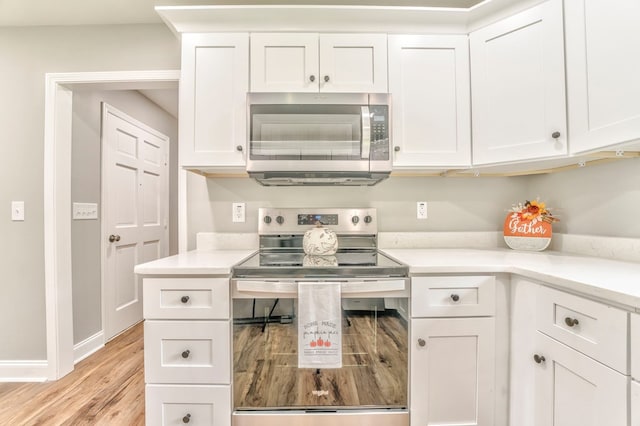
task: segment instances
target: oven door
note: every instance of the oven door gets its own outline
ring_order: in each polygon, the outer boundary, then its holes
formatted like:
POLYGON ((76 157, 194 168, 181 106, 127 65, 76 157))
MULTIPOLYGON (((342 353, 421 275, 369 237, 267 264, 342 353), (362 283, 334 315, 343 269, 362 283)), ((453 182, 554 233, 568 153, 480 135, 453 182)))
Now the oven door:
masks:
POLYGON ((235 414, 279 411, 302 412, 306 413, 336 411, 381 410, 385 412, 406 411, 408 387, 408 287, 405 279, 391 279, 384 281, 343 281, 341 295, 342 367, 329 369, 298 368, 298 326, 297 283, 289 281, 256 281, 238 280, 233 283, 233 404, 235 414))

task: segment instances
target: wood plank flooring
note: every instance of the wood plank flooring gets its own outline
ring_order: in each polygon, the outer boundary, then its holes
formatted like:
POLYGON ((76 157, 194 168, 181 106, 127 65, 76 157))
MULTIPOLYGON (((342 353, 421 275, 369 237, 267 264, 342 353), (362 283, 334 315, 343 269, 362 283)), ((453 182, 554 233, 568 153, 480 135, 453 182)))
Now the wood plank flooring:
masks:
POLYGON ((144 383, 143 360, 143 323, 139 323, 111 341, 102 349, 76 365, 74 371, 58 381, 43 383, 0 383, 0 425, 22 426, 53 425, 144 425, 144 383))
POLYGON ((365 407, 375 405, 407 407, 408 333, 406 321, 394 315, 380 315, 376 323, 369 314, 353 314, 342 324, 343 340, 343 367, 339 369, 297 369, 297 324, 269 323, 263 334, 261 325, 234 325, 234 407, 248 408, 305 407, 365 407))

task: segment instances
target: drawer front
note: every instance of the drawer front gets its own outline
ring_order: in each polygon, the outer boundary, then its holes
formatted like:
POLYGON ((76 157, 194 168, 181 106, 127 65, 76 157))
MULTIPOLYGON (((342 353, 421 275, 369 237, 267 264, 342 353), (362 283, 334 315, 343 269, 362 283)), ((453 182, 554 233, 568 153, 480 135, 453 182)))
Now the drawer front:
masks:
POLYGON ((145 382, 150 383, 172 383, 189 384, 193 383, 220 384, 230 384, 230 321, 145 321, 144 329, 145 373, 145 382))
POLYGON ((230 407, 230 386, 207 386, 199 385, 187 386, 165 385, 147 385, 145 389, 145 398, 146 402, 145 417, 147 426, 156 426, 181 425, 185 424, 197 426, 231 426, 230 407))
POLYGON ((145 319, 229 319, 229 278, 145 278, 143 286, 144 290, 143 307, 145 319))
MULTIPOLYGON (((631 327, 630 339, 631 347, 631 375, 636 381, 640 382, 640 314, 631 314, 631 319, 630 323, 631 327)), ((637 425, 640 426, 640 423, 637 425)))
POLYGON ((412 284, 411 308, 413 317, 453 317, 476 316, 493 316, 495 312, 495 276, 462 276, 458 277, 448 276, 431 276, 429 277, 412 277, 412 284))
POLYGON ((640 382, 632 381, 631 384, 631 426, 640 426, 640 382))
POLYGON ((536 321, 538 330, 598 361, 624 374, 628 374, 627 359, 627 312, 590 300, 546 287, 540 287, 537 299, 537 316, 536 321))

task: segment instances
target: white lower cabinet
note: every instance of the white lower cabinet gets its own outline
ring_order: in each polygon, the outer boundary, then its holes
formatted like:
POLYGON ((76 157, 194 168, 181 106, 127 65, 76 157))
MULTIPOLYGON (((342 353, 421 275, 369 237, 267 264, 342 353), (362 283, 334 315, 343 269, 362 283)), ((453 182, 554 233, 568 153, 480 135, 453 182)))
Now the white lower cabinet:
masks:
POLYGON ((536 426, 627 426, 627 397, 628 377, 545 335, 539 332, 535 336, 536 353, 532 355, 531 361, 535 365, 536 426))
POLYGON ((411 343, 411 426, 443 425, 474 426, 492 426, 494 422, 495 332, 495 318, 429 318, 412 320, 411 343))
POLYGON ((161 278, 145 278, 143 284, 145 307, 144 341, 145 397, 146 404, 145 417, 147 426, 174 425, 231 426, 231 329, 229 303, 229 277, 165 277, 161 278))
POLYGON ((217 386, 195 385, 188 386, 172 385, 146 385, 146 424, 157 426, 181 425, 185 424, 197 426, 229 426, 231 413, 230 386, 217 386))

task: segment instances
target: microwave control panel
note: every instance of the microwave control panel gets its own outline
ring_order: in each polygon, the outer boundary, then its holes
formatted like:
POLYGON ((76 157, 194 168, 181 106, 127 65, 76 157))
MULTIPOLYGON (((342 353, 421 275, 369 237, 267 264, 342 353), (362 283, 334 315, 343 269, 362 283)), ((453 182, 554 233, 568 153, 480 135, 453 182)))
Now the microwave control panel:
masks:
POLYGON ((370 105, 369 108, 371 116, 371 160, 389 160, 389 150, 390 144, 389 140, 388 105, 370 105))

